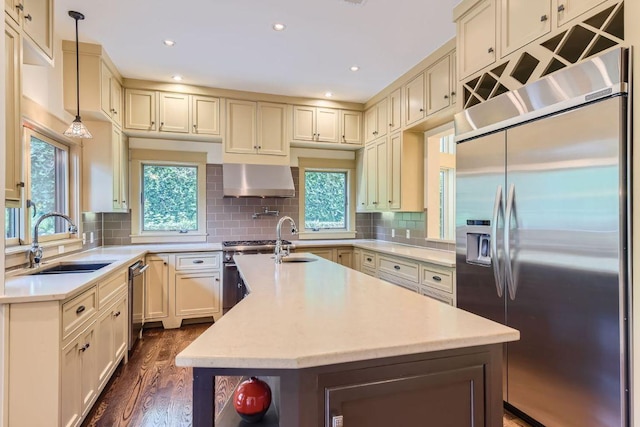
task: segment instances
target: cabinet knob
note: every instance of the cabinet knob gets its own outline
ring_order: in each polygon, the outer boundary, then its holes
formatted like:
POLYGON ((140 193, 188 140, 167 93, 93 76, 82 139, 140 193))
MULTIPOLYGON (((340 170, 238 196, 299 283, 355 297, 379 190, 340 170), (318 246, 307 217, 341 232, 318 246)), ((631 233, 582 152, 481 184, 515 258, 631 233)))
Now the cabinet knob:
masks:
POLYGON ((318 132, 317 136, 318 140, 320 138, 320 134, 318 132))
POLYGON ((399 270, 402 268, 398 265, 395 265, 394 268, 395 270, 399 270))
POLYGON ((215 278, 215 281, 218 282, 221 280, 219 278, 215 278))
POLYGON ((113 113, 115 115, 119 114, 118 113, 114 108, 113 113))
POLYGON ((197 124, 194 124, 193 127, 194 130, 197 130, 197 124))
POLYGON ((421 107, 419 111, 421 112, 424 112, 424 109, 422 108, 421 107))
POLYGON ((542 15, 540 19, 541 22, 544 22, 548 20, 548 16, 545 14, 546 15, 542 15))
POLYGON ((259 149, 261 149, 261 146, 256 147, 259 149))
POLYGON ((116 199, 114 199, 113 202, 116 203, 119 201, 116 199))
POLYGON ((488 48, 488 53, 494 53, 494 49, 495 48, 492 47, 488 48))
POLYGON ((29 14, 24 17, 24 18, 29 21, 32 21, 32 17, 31 14, 29 14))
POLYGON ((24 11, 24 5, 21 3, 20 3, 14 7, 16 7, 16 9, 18 9, 20 11, 24 11))
POLYGON ((560 4, 559 6, 558 4, 557 10, 558 12, 562 12, 565 11, 565 6, 564 4, 560 4))
POLYGON ((452 93, 451 91, 451 96, 455 96, 456 94, 456 93, 454 90, 452 93))
POLYGON ((84 352, 90 347, 90 343, 86 343, 84 346, 79 349, 80 352, 84 352))
POLYGON ((372 260, 372 258, 369 258, 369 257, 365 259, 369 262, 373 261, 372 260))
POLYGON ((122 200, 122 203, 124 204, 127 202, 124 200, 122 200))
POLYGON ((163 127, 164 126, 164 122, 161 122, 160 125, 160 127, 163 127))
POLYGON ((112 315, 115 317, 119 317, 121 314, 121 312, 119 311, 116 312, 112 315))
POLYGON ((448 95, 444 95, 444 99, 449 99, 449 96, 448 95))
POLYGON ((390 125, 388 126, 393 127, 393 124, 391 123, 388 124, 390 125))
POLYGON ((389 202, 391 205, 392 201, 393 200, 388 200, 388 204, 389 202))

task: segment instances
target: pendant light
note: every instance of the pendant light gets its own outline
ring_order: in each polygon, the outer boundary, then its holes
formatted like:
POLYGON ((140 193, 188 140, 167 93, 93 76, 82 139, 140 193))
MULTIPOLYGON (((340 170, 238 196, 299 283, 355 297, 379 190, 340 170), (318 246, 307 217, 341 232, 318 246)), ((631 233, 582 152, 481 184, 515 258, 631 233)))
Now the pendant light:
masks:
POLYGON ((80 115, 80 103, 79 80, 79 58, 78 25, 78 20, 84 20, 84 16, 82 13, 74 11, 69 11, 68 13, 75 21, 76 43, 76 78, 77 114, 75 119, 64 133, 64 135, 70 137, 87 139, 92 138, 91 134, 82 122, 80 115))

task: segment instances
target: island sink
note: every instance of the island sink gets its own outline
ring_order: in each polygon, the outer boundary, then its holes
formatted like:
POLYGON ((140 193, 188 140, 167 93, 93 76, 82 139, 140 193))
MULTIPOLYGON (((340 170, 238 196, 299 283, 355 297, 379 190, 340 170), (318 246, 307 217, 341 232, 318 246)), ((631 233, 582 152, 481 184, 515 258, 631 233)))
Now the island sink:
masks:
POLYGON ((112 262, 89 263, 83 262, 65 262, 30 274, 33 275, 47 275, 56 274, 79 273, 89 273, 94 272, 111 264, 112 262))

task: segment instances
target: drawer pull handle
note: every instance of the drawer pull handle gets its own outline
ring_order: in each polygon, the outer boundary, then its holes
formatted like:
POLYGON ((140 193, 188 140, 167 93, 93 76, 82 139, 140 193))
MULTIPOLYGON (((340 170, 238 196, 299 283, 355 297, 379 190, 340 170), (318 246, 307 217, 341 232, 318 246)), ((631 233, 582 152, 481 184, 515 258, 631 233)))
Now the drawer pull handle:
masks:
POLYGON ((76 310, 76 314, 79 314, 85 311, 85 309, 86 309, 84 305, 79 306, 76 310))
POLYGON ((193 260, 193 263, 196 264, 202 264, 205 262, 202 260, 193 260))
POLYGON ((433 280, 438 282, 442 281, 442 278, 439 276, 432 276, 432 278, 433 280))
POLYGON ((116 317, 119 317, 121 313, 122 312, 118 311, 113 314, 115 318, 116 317))
POLYGON ((394 267, 395 270, 399 270, 402 268, 400 266, 396 265, 394 267))

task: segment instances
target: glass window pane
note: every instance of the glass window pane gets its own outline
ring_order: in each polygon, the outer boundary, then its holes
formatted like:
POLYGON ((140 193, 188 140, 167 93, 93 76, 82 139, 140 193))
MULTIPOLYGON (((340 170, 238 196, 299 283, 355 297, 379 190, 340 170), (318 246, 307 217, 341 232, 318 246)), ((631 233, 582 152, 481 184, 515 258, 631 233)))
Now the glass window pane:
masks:
POLYGON ((347 173, 343 172, 305 171, 305 228, 314 230, 327 229, 346 229, 347 225, 346 221, 347 215, 347 173))
POLYGON ((143 193, 144 201, 142 209, 144 231, 172 231, 181 230, 192 231, 198 229, 198 180, 196 166, 173 166, 144 164, 142 168, 143 180, 143 193))
POLYGON ((11 238, 15 238, 19 237, 19 226, 18 222, 19 216, 19 210, 16 208, 5 208, 5 238, 9 239, 11 238))
MULTIPOLYGON (((66 168, 68 155, 66 151, 32 136, 30 142, 30 200, 36 205, 36 216, 31 220, 33 225, 43 214, 56 211, 67 214, 66 190, 67 186, 66 180, 67 174, 66 168)), ((39 236, 65 232, 66 228, 62 220, 51 218, 42 222, 39 227, 39 236)))

